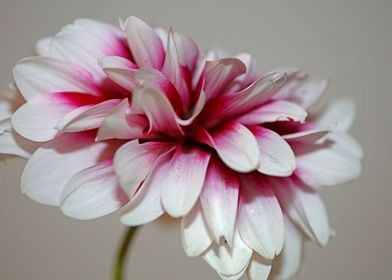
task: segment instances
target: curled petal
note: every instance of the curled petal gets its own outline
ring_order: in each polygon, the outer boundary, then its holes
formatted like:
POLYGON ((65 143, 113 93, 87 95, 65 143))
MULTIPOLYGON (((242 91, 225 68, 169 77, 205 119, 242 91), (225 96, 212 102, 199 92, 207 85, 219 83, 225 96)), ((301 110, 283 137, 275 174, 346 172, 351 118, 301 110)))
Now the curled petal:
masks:
POLYGON ((250 263, 248 270, 248 276, 250 280, 267 280, 270 274, 272 266, 272 262, 273 261, 264 259, 264 258, 257 254, 254 254, 250 263))

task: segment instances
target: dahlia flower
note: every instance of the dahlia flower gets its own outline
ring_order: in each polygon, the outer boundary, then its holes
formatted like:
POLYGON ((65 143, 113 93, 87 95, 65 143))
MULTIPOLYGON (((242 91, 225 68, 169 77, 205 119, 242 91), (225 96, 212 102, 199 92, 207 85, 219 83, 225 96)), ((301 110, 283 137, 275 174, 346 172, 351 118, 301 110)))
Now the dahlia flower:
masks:
MULTIPOLYGON (((117 27, 92 20, 82 19, 66 26, 55 36, 38 41, 35 50, 37 55, 18 61, 13 71, 16 86, 26 101, 12 115, 12 128, 19 136, 38 143, 39 147, 29 159, 22 175, 22 191, 36 202, 60 207, 64 214, 79 219, 97 218, 122 208, 121 222, 132 227, 151 222, 166 213, 181 220, 182 242, 186 255, 203 257, 222 279, 239 279, 246 271, 251 279, 267 279, 273 265, 277 276, 285 280, 294 275, 300 266, 303 240, 309 239, 322 246, 326 245, 332 233, 324 205, 317 193, 317 189, 347 182, 357 177, 360 172, 361 148, 347 132, 354 118, 354 109, 350 100, 342 99, 319 113, 310 113, 312 107, 325 91, 327 81, 309 77, 304 71, 294 68, 281 68, 269 71, 259 71, 252 57, 245 53, 231 57, 214 50, 203 53, 190 38, 173 30, 154 29, 136 17, 129 17, 117 27)), ((7 151, 2 145, 0 151, 7 151)))

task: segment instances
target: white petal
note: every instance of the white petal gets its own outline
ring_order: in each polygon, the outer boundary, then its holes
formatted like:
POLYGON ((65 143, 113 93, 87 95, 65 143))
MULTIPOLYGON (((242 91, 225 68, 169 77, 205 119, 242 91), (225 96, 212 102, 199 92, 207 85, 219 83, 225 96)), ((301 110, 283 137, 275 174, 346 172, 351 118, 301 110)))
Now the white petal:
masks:
POLYGON ((230 246, 222 240, 219 244, 215 243, 209 248, 203 257, 211 267, 217 271, 217 272, 226 276, 238 275, 241 276, 241 272, 244 272, 248 265, 252 255, 252 250, 244 243, 239 234, 237 230, 234 234, 233 244, 234 245, 230 246))
POLYGON ((296 173, 299 178, 309 186, 314 187, 331 186, 351 181, 359 176, 361 169, 361 165, 359 160, 341 153, 337 150, 328 147, 326 148, 322 148, 308 153, 302 154, 297 156, 297 168, 296 173))
POLYGON ((315 144, 320 144, 325 141, 325 136, 329 134, 336 126, 335 124, 329 124, 328 126, 318 127, 305 130, 293 133, 282 135, 282 139, 283 138, 291 143, 293 142, 300 143, 307 145, 317 143, 315 144))
POLYGON ((34 47, 33 52, 35 55, 40 56, 48 56, 50 55, 49 50, 49 46, 52 39, 52 37, 46 37, 39 40, 34 47))
POLYGON ((192 209, 200 195, 204 182, 210 157, 210 153, 196 147, 194 148, 190 148, 183 145, 177 147, 172 159, 166 167, 166 171, 162 175, 161 182, 160 183, 162 187, 162 202, 164 207, 169 214, 174 217, 179 217, 187 214, 192 209))
POLYGON ((299 271, 302 259, 303 249, 303 239, 302 235, 292 222, 285 216, 285 242, 284 247, 282 253, 278 257, 273 267, 273 272, 276 276, 277 279, 286 280, 290 279, 297 274, 298 270, 299 271))
POLYGON ((363 157, 364 152, 362 148, 358 142, 350 135, 343 131, 335 131, 329 135, 328 134, 328 139, 331 139, 334 143, 334 149, 338 150, 342 153, 346 154, 355 158, 360 159, 363 157))
POLYGON ((250 175, 246 175, 241 178, 241 199, 239 209, 238 225, 241 236, 245 243, 259 254, 267 259, 272 259, 281 252, 283 245, 284 238, 283 217, 279 203, 270 185, 264 178, 250 175))
POLYGON ((268 122, 283 121, 287 121, 291 120, 301 122, 305 121, 307 115, 306 111, 299 106, 291 102, 283 100, 276 100, 264 105, 253 111, 240 117, 238 120, 243 124, 248 125, 256 125, 268 122))
POLYGON ((290 176, 294 171, 296 167, 295 158, 294 152, 292 150, 289 145, 280 135, 273 131, 262 127, 257 126, 251 128, 252 133, 254 134, 257 140, 258 146, 260 150, 260 159, 259 164, 257 170, 261 173, 268 175, 275 176, 284 176, 282 177, 290 176))
POLYGON ((239 180, 237 176, 234 172, 227 168, 218 160, 212 160, 209 165, 203 191, 200 198, 204 216, 207 222, 212 235, 217 243, 221 237, 224 237, 229 244, 232 244, 234 230, 237 212, 239 189, 239 180))
POLYGON ((182 218, 181 223, 182 242, 185 253, 190 257, 198 256, 204 252, 212 243, 212 239, 208 231, 205 219, 201 210, 200 203, 197 203, 193 208, 190 213, 182 218))
POLYGON ((148 223, 160 217, 165 212, 161 202, 161 181, 164 175, 163 169, 169 164, 171 153, 169 152, 164 153, 156 160, 152 170, 136 194, 131 200, 125 211, 126 213, 121 216, 121 222, 129 226, 136 226, 148 223))
POLYGON ((97 89, 93 82, 91 74, 79 66, 70 62, 46 57, 32 57, 21 60, 17 63, 13 70, 14 79, 19 90, 26 100, 28 100, 37 95, 50 93, 69 92, 74 92, 95 94, 99 94, 97 89))
POLYGON ((327 107, 325 111, 316 119, 316 122, 321 125, 327 125, 331 123, 337 123, 336 130, 346 131, 350 128, 353 122, 355 114, 355 106, 353 101, 347 98, 345 99, 342 98, 335 101, 327 107))
POLYGON ((118 144, 116 142, 94 143, 94 135, 78 133, 80 134, 71 134, 63 135, 50 142, 43 144, 32 156, 27 163, 24 170, 21 178, 22 192, 26 194, 35 201, 48 205, 59 206, 60 202, 60 197, 64 187, 72 176, 80 171, 112 156, 113 150, 117 148, 118 144))
POLYGON ((284 179, 278 181, 274 179, 274 189, 284 210, 291 219, 315 242, 324 247, 328 243, 331 229, 330 228, 327 213, 324 205, 319 195, 306 186, 302 185, 293 179, 284 179))
POLYGON ((248 269, 248 276, 250 280, 267 280, 269 275, 272 267, 272 262, 263 258, 257 254, 255 253, 253 256, 248 269))
POLYGON ((159 70, 163 64, 163 60, 165 55, 163 45, 159 37, 152 28, 143 21, 136 17, 132 16, 125 20, 124 24, 125 30, 128 40, 129 45, 133 56, 140 69, 141 68, 147 68, 152 67, 159 70))
POLYGON ((128 197, 119 186, 116 175, 113 170, 112 161, 103 162, 83 170, 73 176, 66 185, 61 197, 61 209, 65 215, 81 220, 94 219, 111 213, 117 210, 127 202, 128 202, 128 197))
POLYGON ((110 99, 97 104, 93 106, 84 112, 75 116, 71 119, 67 119, 65 122, 61 121, 56 125, 57 129, 68 132, 74 132, 88 130, 100 127, 106 116, 123 100, 119 99, 110 99))
POLYGON ((225 164, 234 170, 240 172, 248 172, 256 169, 259 163, 259 159, 260 157, 258 145, 255 136, 247 128, 239 123, 233 122, 226 125, 218 131, 214 132, 212 136, 215 146, 215 148, 219 156, 225 164))
POLYGON ((145 179, 149 173, 155 161, 161 153, 169 148, 169 144, 158 142, 148 142, 141 144, 139 144, 138 140, 133 140, 121 146, 117 151, 114 158, 114 166, 121 185, 128 195, 132 196, 140 185, 145 179))
POLYGON ((36 148, 38 147, 39 143, 33 142, 26 139, 22 137, 13 131, 11 130, 9 131, 5 131, 0 134, 0 154, 15 155, 24 158, 29 158, 36 148))

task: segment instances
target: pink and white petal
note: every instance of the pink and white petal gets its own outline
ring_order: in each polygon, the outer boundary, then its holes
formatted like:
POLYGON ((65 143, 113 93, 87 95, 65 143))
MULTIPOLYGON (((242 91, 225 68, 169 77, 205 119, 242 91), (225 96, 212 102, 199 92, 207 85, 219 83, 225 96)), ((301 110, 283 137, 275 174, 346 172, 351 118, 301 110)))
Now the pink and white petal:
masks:
POLYGON ((203 190, 200 197, 203 212, 212 236, 217 243, 221 237, 225 238, 229 245, 232 245, 237 212, 239 191, 239 178, 234 172, 227 168, 217 159, 213 159, 209 164, 203 190))
POLYGON ((39 143, 33 142, 26 139, 22 137, 15 132, 11 130, 0 133, 0 154, 4 154, 17 156, 28 159, 34 151, 38 148, 39 143))
POLYGON ((195 204, 202 190, 205 180, 207 170, 210 158, 210 153, 197 147, 188 147, 182 144, 177 146, 173 156, 170 162, 166 167, 166 171, 161 176, 160 182, 162 189, 162 203, 168 214, 174 217, 180 217, 188 214, 195 204))
POLYGON ((144 125, 137 125, 137 124, 130 126, 127 120, 127 114, 129 114, 129 100, 125 99, 115 107, 107 116, 103 121, 97 133, 97 141, 99 141, 116 138, 117 139, 131 139, 140 138, 144 134, 143 130, 148 125, 146 120, 144 125))
POLYGON ((293 80, 284 87, 278 92, 274 98, 279 99, 283 99, 288 100, 297 104, 303 108, 308 109, 314 105, 321 97, 324 93, 328 85, 327 80, 319 79, 296 79, 298 80, 293 80))
POLYGON ((291 102, 283 100, 276 100, 262 106, 238 118, 238 121, 245 125, 256 125, 268 122, 284 121, 288 121, 290 120, 300 122, 304 122, 307 116, 307 112, 299 106, 291 102))
POLYGON ((259 164, 260 154, 256 138, 249 129, 237 122, 231 122, 226 125, 211 135, 214 142, 214 147, 222 161, 229 167, 234 170, 240 172, 249 172, 255 170, 259 164))
POLYGON ((315 120, 317 124, 322 125, 327 125, 331 123, 337 123, 336 130, 345 131, 349 130, 353 122, 355 114, 355 106, 352 100, 348 98, 342 98, 335 101, 326 108, 325 111, 320 114, 316 120, 315 120))
POLYGON ((241 272, 244 272, 248 266, 253 252, 252 249, 247 246, 241 238, 237 229, 234 234, 233 243, 232 247, 222 240, 218 244, 214 242, 206 252, 203 257, 208 264, 220 274, 224 275, 227 277, 236 275, 241 276, 241 272))
POLYGON ((176 42, 176 47, 180 65, 187 67, 190 72, 191 70, 191 72, 195 69, 197 60, 199 56, 199 50, 197 44, 189 37, 183 34, 177 32, 173 32, 174 38, 173 37, 175 44, 176 42))
POLYGON ((131 61, 130 60, 123 57, 117 56, 106 56, 99 59, 98 58, 98 63, 103 70, 108 69, 137 69, 137 65, 136 65, 131 61))
POLYGON ((31 99, 37 95, 52 93, 67 92, 89 93, 95 95, 99 95, 99 91, 93 81, 92 75, 82 67, 67 61, 46 57, 31 57, 19 61, 15 66, 13 70, 14 79, 18 88, 25 99, 27 100, 31 99))
POLYGON ((200 203, 196 203, 191 212, 182 218, 181 223, 181 227, 182 241, 184 252, 190 257, 195 257, 200 255, 207 250, 207 248, 212 244, 212 239, 209 233, 206 222, 201 209, 200 203))
POLYGON ((177 123, 178 123, 182 126, 187 126, 191 125, 193 121, 197 118, 202 111, 206 102, 206 97, 204 92, 202 91, 200 94, 196 104, 195 105, 188 118, 184 119, 177 118, 177 123))
POLYGON ((165 211, 161 202, 161 181, 164 175, 165 167, 170 163, 171 152, 165 152, 156 161, 151 171, 146 179, 128 205, 125 210, 126 213, 121 216, 121 222, 126 225, 131 226, 137 226, 148 223, 160 217, 165 211))
POLYGON ((326 246, 329 240, 331 231, 326 210, 320 196, 308 187, 303 185, 295 179, 284 179, 284 181, 280 181, 274 180, 274 189, 281 204, 285 212, 307 235, 312 240, 322 246, 326 246))
POLYGON ((183 103, 186 108, 189 106, 190 100, 189 91, 187 86, 185 73, 183 71, 184 66, 180 64, 180 55, 178 51, 179 46, 177 46, 176 37, 174 36, 174 32, 170 29, 169 33, 164 64, 162 69, 162 73, 169 79, 179 93, 181 97, 183 103))
POLYGON ((165 54, 162 42, 159 37, 152 28, 143 21, 136 17, 132 16, 127 18, 124 24, 125 30, 127 37, 129 46, 131 50, 133 56, 139 68, 154 68, 160 70, 163 64, 165 54))
POLYGON ((283 135, 282 134, 282 138, 292 143, 294 142, 302 144, 322 144, 326 138, 326 136, 330 134, 335 128, 337 124, 330 124, 327 126, 306 129, 306 126, 303 131, 302 129, 301 131, 283 135))
POLYGON ((215 51, 216 50, 208 50, 205 54, 201 54, 199 59, 197 60, 195 69, 193 72, 192 83, 192 87, 196 89, 197 85, 204 81, 203 74, 206 62, 209 61, 218 59, 217 55, 215 51))
POLYGON ((105 119, 113 110, 115 107, 123 101, 120 99, 110 99, 97 104, 92 106, 83 112, 73 115, 73 118, 65 117, 67 119, 63 119, 55 126, 58 130, 66 132, 72 132, 83 131, 98 128, 100 127, 105 119))
POLYGON ((241 76, 238 77, 243 84, 248 85, 258 79, 259 74, 257 70, 257 67, 255 59, 248 53, 240 53, 235 56, 235 57, 239 59, 245 64, 246 68, 246 73, 241 76))
POLYGON ((65 96, 61 95, 52 94, 50 95, 44 95, 36 96, 35 98, 24 104, 13 114, 11 121, 12 121, 12 125, 16 132, 28 139, 39 142, 47 141, 53 139, 59 132, 56 128, 57 123, 65 116, 75 108, 69 103, 67 99, 61 98, 65 96))
POLYGON ((206 61, 203 75, 205 79, 204 90, 206 94, 207 100, 212 98, 223 94, 225 89, 233 79, 242 74, 246 72, 246 67, 244 63, 240 59, 232 58, 225 58, 217 60, 210 61, 206 61))
POLYGON ((145 179, 150 172, 155 162, 159 155, 170 148, 170 143, 154 142, 148 142, 141 144, 136 140, 128 142, 120 147, 115 154, 114 161, 114 167, 120 183, 123 188, 129 196, 133 196, 140 185, 145 179))
POLYGON ((226 119, 238 117, 255 109, 270 100, 273 95, 276 94, 277 88, 282 84, 285 79, 285 74, 279 73, 271 73, 271 74, 264 76, 240 92, 219 96, 207 104, 204 113, 204 121, 208 124, 215 124, 219 121, 226 119))
POLYGON ((131 108, 132 111, 137 114, 145 114, 149 122, 149 128, 147 133, 163 133, 171 135, 182 135, 183 133, 177 121, 177 116, 174 110, 172 105, 169 100, 163 92, 156 90, 152 88, 144 87, 140 87, 135 90, 133 94, 133 98, 131 108))
POLYGON ((115 149, 119 146, 117 142, 106 142, 94 143, 94 136, 89 133, 79 133, 77 134, 67 134, 60 136, 54 140, 46 143, 36 150, 27 163, 23 172, 21 179, 22 192, 29 196, 32 199, 40 203, 55 206, 60 206, 60 197, 65 186, 71 177, 80 171, 97 163, 98 162, 112 157, 115 149), (67 154, 66 158, 63 154, 67 154))
POLYGON ((35 44, 33 51, 34 55, 41 56, 50 56, 49 48, 52 38, 53 37, 45 37, 41 39, 35 44))
POLYGON ((117 210, 128 202, 128 197, 125 193, 119 186, 116 175, 113 168, 111 159, 108 161, 104 161, 83 170, 74 175, 65 186, 60 199, 61 201, 61 209, 64 214, 73 218, 84 220, 97 218, 111 213, 117 210))
POLYGON ((267 260, 262 257, 256 253, 254 253, 248 269, 248 278, 251 280, 267 280, 270 274, 272 266, 272 262, 271 260, 267 260))
POLYGON ((290 176, 294 171, 296 167, 296 162, 295 155, 289 144, 283 139, 280 135, 273 131, 259 126, 255 126, 250 128, 257 141, 260 154, 260 159, 259 164, 257 169, 259 172, 267 175, 283 177, 290 176))
POLYGON ((359 160, 346 155, 335 149, 326 147, 328 148, 322 148, 308 153, 302 154, 297 156, 297 169, 295 173, 303 182, 309 186, 316 188, 323 186, 331 186, 351 181, 359 176, 361 169, 361 165, 359 160))
POLYGON ((248 246, 266 259, 272 259, 281 252, 283 246, 284 236, 283 215, 278 201, 273 190, 267 181, 260 176, 244 175, 241 179, 241 189, 239 209, 238 224, 239 230, 241 237, 248 246))
POLYGON ((285 215, 285 243, 282 252, 278 257, 275 262, 273 266, 273 273, 277 279, 284 280, 290 279, 295 276, 298 272, 300 268, 301 263, 303 256, 303 236, 293 223, 285 215))

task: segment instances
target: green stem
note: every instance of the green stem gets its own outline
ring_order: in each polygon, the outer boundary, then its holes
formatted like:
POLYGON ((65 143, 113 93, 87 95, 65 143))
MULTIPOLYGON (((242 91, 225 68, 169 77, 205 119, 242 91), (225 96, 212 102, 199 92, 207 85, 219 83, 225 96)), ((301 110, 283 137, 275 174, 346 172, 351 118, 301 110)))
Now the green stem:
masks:
POLYGON ((125 279, 124 276, 125 272, 124 270, 125 266, 125 262, 127 258, 127 254, 131 244, 136 231, 138 227, 129 227, 126 232, 121 243, 121 245, 117 254, 113 267, 113 280, 121 280, 125 279))

